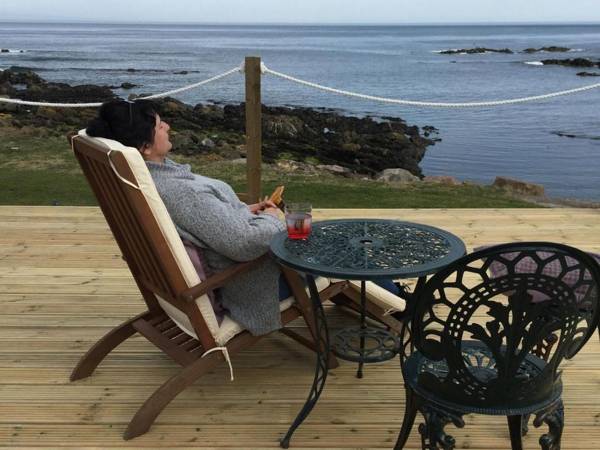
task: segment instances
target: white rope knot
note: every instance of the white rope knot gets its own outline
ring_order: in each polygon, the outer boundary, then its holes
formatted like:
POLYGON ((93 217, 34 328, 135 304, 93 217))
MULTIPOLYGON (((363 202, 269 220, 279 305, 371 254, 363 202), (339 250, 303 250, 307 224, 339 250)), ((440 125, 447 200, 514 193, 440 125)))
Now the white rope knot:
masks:
POLYGON ((228 364, 230 371, 230 381, 234 381, 234 376, 233 369, 230 357, 228 351, 227 347, 215 347, 211 349, 202 354, 201 358, 215 351, 220 351, 222 352, 224 357, 228 364))
MULTIPOLYGON (((263 74, 267 73, 269 70, 265 64, 261 60, 260 67, 260 73, 263 74)), ((245 73, 245 61, 243 61, 240 66, 239 68, 239 72, 241 73, 245 73)))

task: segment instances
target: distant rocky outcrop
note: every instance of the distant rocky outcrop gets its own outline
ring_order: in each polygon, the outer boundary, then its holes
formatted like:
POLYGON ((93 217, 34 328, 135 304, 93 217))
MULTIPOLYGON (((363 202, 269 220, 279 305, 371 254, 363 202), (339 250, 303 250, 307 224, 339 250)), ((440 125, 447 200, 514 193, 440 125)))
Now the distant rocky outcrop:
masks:
MULTIPOLYGON (((262 153, 265 163, 288 159, 315 166, 321 165, 325 171, 346 176, 353 174, 373 175, 390 168, 407 169, 414 177, 423 177, 419 164, 428 148, 435 141, 425 136, 437 135, 437 130, 430 126, 423 127, 423 135, 419 127, 407 125, 401 118, 388 117, 379 119, 344 116, 335 111, 296 107, 272 107, 262 106, 263 146, 262 153)), ((163 118, 171 124, 171 138, 174 152, 190 155, 212 155, 216 158, 237 159, 245 156, 245 123, 244 104, 230 105, 188 105, 172 98, 157 101, 163 118)), ((72 86, 62 83, 50 83, 26 68, 11 68, 0 73, 0 95, 27 100, 69 103, 100 102, 117 98, 109 87, 90 85, 72 86)), ((10 120, 14 127, 28 126, 46 129, 53 134, 83 128, 96 113, 96 108, 69 108, 27 107, 11 105, 10 120)))
POLYGON ((600 67, 600 61, 594 61, 590 59, 586 58, 575 58, 571 59, 546 59, 541 61, 542 64, 547 65, 558 65, 570 67, 583 68, 589 68, 600 67))
POLYGON ((439 54, 453 55, 456 54, 472 54, 493 53, 498 53, 511 54, 515 53, 509 48, 500 49, 496 49, 481 47, 474 47, 476 48, 462 49, 451 49, 440 51, 439 54))
POLYGON ((584 72, 579 72, 575 75, 582 77, 596 77, 600 76, 600 73, 596 72, 590 72, 582 71, 584 72))
POLYGON ((572 49, 567 47, 555 46, 545 46, 547 47, 535 48, 527 48, 522 51, 522 53, 528 53, 530 54, 540 52, 555 52, 559 53, 562 52, 567 52, 572 51, 572 49))

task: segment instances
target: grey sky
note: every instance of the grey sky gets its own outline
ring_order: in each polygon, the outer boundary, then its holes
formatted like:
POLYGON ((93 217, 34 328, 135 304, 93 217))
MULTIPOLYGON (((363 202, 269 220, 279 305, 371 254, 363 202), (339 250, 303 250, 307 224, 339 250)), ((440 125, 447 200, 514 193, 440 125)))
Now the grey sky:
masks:
POLYGON ((457 23, 480 22, 600 22, 600 0, 367 0, 117 0, 0 0, 0 21, 62 21, 172 22, 201 23, 372 23, 457 23))

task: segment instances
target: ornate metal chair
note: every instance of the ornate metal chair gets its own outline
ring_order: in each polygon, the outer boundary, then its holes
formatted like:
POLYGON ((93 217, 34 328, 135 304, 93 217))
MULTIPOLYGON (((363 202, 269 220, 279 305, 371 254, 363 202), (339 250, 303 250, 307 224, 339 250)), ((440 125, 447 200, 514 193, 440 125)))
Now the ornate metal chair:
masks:
POLYGON ((507 416, 512 449, 522 449, 523 422, 531 414, 535 414, 534 424, 537 428, 546 422, 550 430, 540 438, 541 448, 548 450, 559 450, 564 420, 561 377, 558 369, 563 358, 572 358, 582 347, 598 327, 599 311, 600 267, 592 257, 577 249, 559 244, 529 242, 496 246, 465 256, 431 278, 423 288, 410 325, 415 351, 402 363, 406 392, 406 406, 403 424, 395 448, 402 449, 411 431, 417 412, 421 412, 426 422, 419 426, 423 449, 453 449, 456 441, 443 430, 446 424, 464 427, 463 414, 472 413, 507 416), (525 272, 517 269, 526 260, 532 269, 525 272), (496 276, 489 275, 492 265, 496 270, 496 276), (558 263, 560 270, 554 270, 558 263))

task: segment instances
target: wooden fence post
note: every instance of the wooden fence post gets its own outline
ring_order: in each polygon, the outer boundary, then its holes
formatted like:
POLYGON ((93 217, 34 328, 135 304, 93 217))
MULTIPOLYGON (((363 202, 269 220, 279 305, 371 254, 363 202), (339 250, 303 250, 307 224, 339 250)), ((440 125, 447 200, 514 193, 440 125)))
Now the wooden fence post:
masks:
POLYGON ((246 135, 247 177, 247 203, 255 203, 259 201, 261 194, 261 174, 262 152, 261 106, 261 61, 260 57, 251 57, 249 56, 245 58, 245 113, 246 135))

